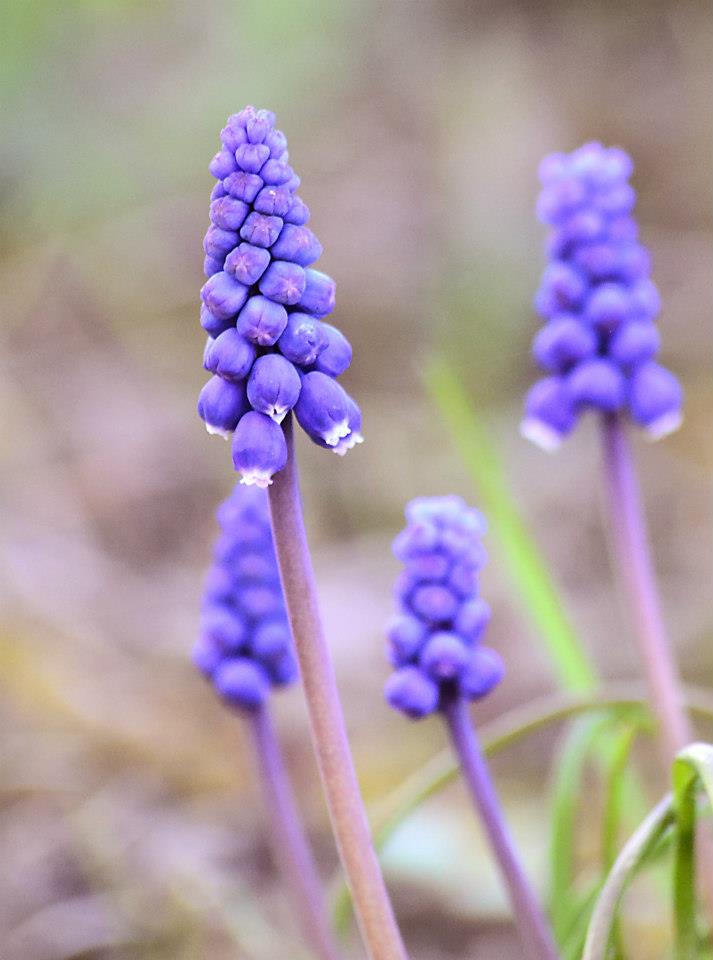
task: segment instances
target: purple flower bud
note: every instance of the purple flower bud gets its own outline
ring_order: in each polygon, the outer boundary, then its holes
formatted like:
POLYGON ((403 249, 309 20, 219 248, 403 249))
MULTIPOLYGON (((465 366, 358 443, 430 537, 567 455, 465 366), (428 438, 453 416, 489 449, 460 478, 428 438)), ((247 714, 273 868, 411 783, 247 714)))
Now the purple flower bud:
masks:
POLYGON ((314 234, 308 227, 291 224, 286 224, 282 230, 279 237, 271 251, 272 255, 278 259, 291 261, 304 267, 308 266, 317 260, 322 255, 322 246, 314 234))
POLYGON ((576 424, 577 416, 567 382, 561 377, 549 377, 536 382, 528 393, 525 403, 525 416, 520 426, 521 435, 546 451, 552 451, 558 448, 565 436, 569 434, 576 424))
POLYGON ((226 191, 233 197, 247 203, 252 203, 263 187, 263 182, 261 178, 255 174, 239 171, 232 174, 223 181, 223 185, 226 191))
POLYGON ((206 256, 203 263, 204 274, 206 277, 210 277, 215 274, 222 271, 223 267, 223 261, 212 257, 206 256))
POLYGON ((239 146, 247 141, 247 134, 243 122, 239 119, 237 113, 228 118, 225 127, 221 130, 220 139, 226 149, 234 155, 235 151, 239 146))
POLYGON ((268 662, 268 673, 272 682, 276 686, 284 686, 296 680, 298 676, 298 670, 296 662, 291 653, 286 653, 281 657, 277 657, 268 662))
POLYGON ((238 242, 237 232, 231 231, 223 230, 216 226, 211 225, 206 233, 203 245, 205 253, 209 256, 215 259, 224 259, 228 252, 236 246, 238 242))
POLYGON ((322 372, 310 372, 303 378, 301 393, 294 409, 299 423, 308 435, 317 442, 321 442, 330 447, 336 447, 340 439, 346 437, 350 433, 349 420, 349 411, 346 393, 336 381, 322 372))
POLYGON ((222 182, 218 181, 213 187, 210 194, 210 198, 211 202, 227 195, 227 192, 224 187, 222 182))
POLYGON ((281 218, 285 218, 293 204, 293 196, 285 186, 279 186, 269 185, 262 188, 256 197, 254 203, 255 210, 266 215, 273 215, 281 218))
POLYGON ((237 170, 237 165, 234 153, 223 147, 213 158, 209 166, 209 171, 216 179, 221 180, 237 170))
POLYGON ((287 446, 282 428, 266 415, 255 411, 251 411, 244 414, 237 426, 233 440, 233 461, 235 468, 242 476, 242 482, 249 485, 254 484, 259 487, 267 487, 272 481, 272 476, 284 467, 287 461, 287 446))
POLYGON ((536 297, 536 308, 543 316, 548 317, 570 310, 580 303, 587 289, 586 281, 580 273, 570 265, 562 261, 553 261, 546 269, 543 275, 541 286, 536 297))
POLYGON ((199 396, 198 405, 198 413, 205 423, 209 433, 220 435, 227 438, 228 434, 237 428, 238 422, 248 408, 248 403, 244 386, 232 383, 217 376, 213 376, 204 386, 199 396))
POLYGON ((295 406, 301 391, 301 382, 300 377, 292 363, 280 354, 270 353, 257 359, 253 365, 247 385, 247 393, 249 401, 254 409, 268 416, 277 423, 281 423, 287 413, 295 406))
POLYGON ((285 152, 287 148, 287 139, 282 131, 273 128, 267 135, 264 141, 270 150, 270 156, 276 159, 281 157, 285 152))
POLYGON ((347 420, 349 431, 344 437, 340 438, 337 444, 332 448, 335 453, 340 456, 344 456, 347 452, 355 446, 362 443, 364 439, 361 432, 362 426, 362 418, 360 409, 353 399, 347 394, 347 398, 348 416, 347 420))
POLYGON ((234 326, 234 318, 223 318, 215 316, 207 307, 203 302, 200 309, 200 323, 204 330, 212 337, 216 337, 226 330, 234 326))
POLYGON ((468 642, 475 643, 480 639, 490 620, 491 612, 489 605, 480 598, 473 596, 460 606, 454 621, 454 630, 468 642))
POLYGON ((261 177, 266 184, 277 186, 287 184, 293 176, 294 172, 287 162, 283 159, 268 159, 265 163, 260 172, 261 177))
POLYGON ((266 160, 269 158, 269 148, 263 144, 256 144, 246 143, 240 145, 235 152, 235 157, 238 167, 243 171, 249 173, 258 174, 266 160))
POLYGON ((236 316, 247 299, 248 295, 248 287, 236 281, 226 273, 222 271, 210 277, 201 289, 201 297, 204 303, 215 317, 225 320, 236 316))
POLYGON ((278 619, 269 619, 261 621, 253 634, 251 642, 251 650, 256 657, 266 661, 281 657, 292 648, 292 640, 289 625, 283 617, 278 619))
POLYGON ((585 320, 600 331, 611 332, 626 320, 631 310, 631 300, 627 289, 620 284, 612 283, 604 283, 594 289, 586 303, 583 316, 585 320))
POLYGON ((631 321, 620 326, 608 343, 608 356, 621 366, 631 366, 653 358, 658 353, 660 346, 660 335, 656 326, 650 321, 631 321))
POLYGON ((225 653, 239 651, 245 643, 247 635, 246 623, 236 611, 226 606, 219 606, 215 605, 205 611, 201 619, 200 635, 209 639, 225 653))
POLYGON ((352 347, 348 340, 338 329, 327 323, 323 323, 322 327, 327 340, 327 347, 321 351, 315 362, 315 369, 332 377, 337 377, 349 367, 352 357, 352 347))
POLYGON ((294 195, 290 208, 284 218, 286 223, 297 225, 302 225, 308 222, 310 217, 310 212, 307 206, 300 197, 294 195))
POLYGON ((302 311, 321 318, 329 314, 334 309, 335 301, 336 286, 333 280, 325 274, 311 268, 305 269, 306 282, 305 289, 300 301, 302 311))
POLYGON ((457 679, 465 668, 470 658, 470 652, 464 643, 456 634, 445 631, 440 631, 432 634, 426 642, 419 656, 419 664, 426 674, 437 682, 457 679))
POLYGON ((589 406, 605 412, 612 412, 620 408, 624 403, 626 391, 625 379, 620 369, 613 363, 604 359, 591 359, 583 362, 570 373, 567 380, 567 387, 575 407, 589 406))
POLYGON ((459 679, 459 689, 463 696, 470 700, 476 700, 486 696, 504 678, 505 668, 501 658, 493 649, 478 645, 472 652, 469 662, 459 679))
POLYGON ((236 658, 223 661, 216 670, 213 679, 216 689, 226 702, 234 706, 248 710, 255 709, 263 704, 269 692, 270 682, 265 670, 258 664, 252 660, 245 658, 236 658))
POLYGON ((283 603, 281 589, 272 585, 247 585, 240 592, 240 609, 250 621, 256 621, 279 615, 283 609, 283 603))
POLYGON ((427 627, 418 619, 406 613, 393 617, 387 628, 387 635, 396 665, 404 665, 416 657, 428 634, 427 627))
POLYGON ((327 346, 328 338, 325 329, 325 324, 315 318, 301 312, 289 313, 286 327, 279 339, 277 345, 282 354, 293 363, 306 367, 312 365, 320 354, 327 346))
POLYGON ((276 241, 283 226, 283 222, 280 217, 270 216, 252 212, 247 218, 240 231, 240 236, 250 243, 260 247, 268 248, 276 241))
POLYGON ((410 717, 416 719, 424 717, 434 712, 438 706, 440 693, 438 685, 431 680, 415 666, 406 666, 394 672, 387 681, 385 689, 385 697, 389 705, 410 717))
POLYGON ((536 360, 543 369, 552 372, 564 372, 576 363, 593 355, 597 349, 597 338, 594 332, 572 316, 560 316, 553 319, 543 326, 536 336, 533 345, 533 353, 536 360))
POLYGON ((265 249, 246 243, 240 243, 226 258, 224 266, 225 271, 241 283, 250 286, 256 283, 265 271, 270 263, 270 253, 265 249))
POLYGON ((632 286, 630 291, 632 311, 633 316, 637 319, 653 321, 659 314, 661 307, 660 296, 657 287, 651 280, 645 279, 638 282, 632 286))
POLYGON ((195 667, 208 678, 212 678, 213 674, 224 658, 224 652, 210 637, 200 634, 194 645, 192 655, 192 660, 195 667))
POLYGON ((648 362, 637 368, 630 381, 628 401, 631 415, 635 422, 644 427, 652 439, 659 439, 678 429, 682 421, 682 390, 678 379, 667 369, 653 362, 648 362))
POLYGON ((286 326, 287 322, 287 313, 284 307, 263 296, 252 296, 240 313, 237 320, 237 331, 247 339, 260 346, 270 346, 276 343, 286 326))
POLYGON ((224 196, 212 201, 210 205, 210 218, 212 223, 221 230, 237 232, 243 223, 249 211, 249 206, 244 202, 229 196, 224 196))
POLYGON ((287 305, 294 305, 298 303, 304 291, 305 285, 305 271, 297 264, 282 260, 273 260, 260 281, 259 288, 262 294, 272 300, 287 305))
POLYGON ((263 143, 267 135, 274 126, 275 119, 274 115, 270 111, 260 110, 255 113, 254 117, 250 118, 246 124, 246 129, 248 141, 253 144, 259 144, 263 143))
POLYGON ((224 379, 239 382, 246 379, 253 365, 256 355, 256 350, 253 344, 247 340, 233 327, 221 333, 215 340, 209 342, 204 362, 206 369, 224 379))
POLYGON ((457 612, 459 605, 458 599, 454 593, 446 587, 438 584, 426 584, 417 588, 412 592, 410 606, 414 613, 425 621, 434 625, 443 624, 453 619, 457 612))

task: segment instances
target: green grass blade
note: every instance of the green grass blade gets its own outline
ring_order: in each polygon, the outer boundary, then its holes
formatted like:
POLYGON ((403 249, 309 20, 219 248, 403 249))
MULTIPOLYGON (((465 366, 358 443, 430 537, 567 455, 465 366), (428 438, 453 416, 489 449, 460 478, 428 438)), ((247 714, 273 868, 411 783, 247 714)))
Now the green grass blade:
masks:
POLYGON ((695 859, 695 839, 697 812, 697 789, 702 786, 710 803, 713 807, 713 746, 695 742, 678 754, 673 766, 674 806, 677 822, 674 861, 674 895, 675 953, 677 960, 693 960, 697 951, 695 859))
POLYGON ((612 929, 615 921, 620 900, 628 884, 633 878, 651 850, 655 849, 663 835, 674 819, 673 796, 667 795, 650 813, 625 845, 615 862, 609 874, 595 905, 587 934, 582 960, 607 960, 612 929))
POLYGON ((456 445, 477 486, 481 506, 499 543, 509 571, 536 627, 546 643, 560 682, 566 689, 579 692, 591 690, 597 683, 597 675, 568 618, 552 577, 509 492, 503 465, 460 380, 443 357, 437 357, 428 365, 425 376, 427 390, 449 428, 456 445))

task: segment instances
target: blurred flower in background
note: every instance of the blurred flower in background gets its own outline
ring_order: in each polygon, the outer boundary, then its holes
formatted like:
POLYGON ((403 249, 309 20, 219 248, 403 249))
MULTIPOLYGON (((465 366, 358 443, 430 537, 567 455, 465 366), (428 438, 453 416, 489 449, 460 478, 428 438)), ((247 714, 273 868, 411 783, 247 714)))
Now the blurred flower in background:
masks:
MULTIPOLYGON (((382 703, 382 633, 397 565, 389 548, 407 498, 442 488, 479 499, 420 383, 423 363, 436 346, 451 355, 507 466, 507 480, 554 571, 583 640, 607 677, 635 673, 611 590, 591 475, 596 450, 583 425, 558 457, 558 470, 517 437, 521 398, 534 374, 526 353, 535 329, 529 301, 541 269, 541 232, 532 215, 540 156, 594 139, 625 144, 637 162, 638 211, 664 305, 662 361, 680 376, 687 396, 685 429, 640 457, 667 612, 687 676, 711 676, 710 481, 712 467, 710 347, 712 186, 709 105, 713 16, 704 2, 614 5, 296 0, 140 4, 125 0, 25 1, 3 9, 0 279, 3 303, 0 396, 2 411, 0 707, 0 845, 7 875, 18 879, 0 892, 0 937, 8 957, 32 960, 77 956, 272 960, 295 941, 263 840, 240 733, 188 664, 211 537, 211 516, 232 482, 222 444, 207 444, 194 405, 202 381, 194 293, 202 281, 195 245, 205 230, 206 162, 224 118, 244 102, 269 103, 290 131, 290 148, 310 189, 311 226, 324 246, 323 270, 339 279, 338 325, 363 360, 344 375, 345 388, 361 400, 369 439, 349 466, 306 443, 299 456, 319 583, 357 763, 367 801, 375 801, 443 744, 437 724, 408 726, 382 703)), ((414 959, 519 956, 500 889, 457 791, 443 793, 392 839, 385 863, 414 959)), ((488 639, 508 664, 520 664, 478 709, 484 720, 554 684, 549 662, 506 577, 494 542, 482 589, 499 612, 488 639)), ((496 760, 493 771, 534 874, 543 871, 542 776, 553 742, 544 736, 496 760)), ((275 705, 300 799, 327 867, 335 865, 298 691, 289 689, 275 705)), ((644 896, 631 913, 641 960, 656 956, 660 941, 644 896)))

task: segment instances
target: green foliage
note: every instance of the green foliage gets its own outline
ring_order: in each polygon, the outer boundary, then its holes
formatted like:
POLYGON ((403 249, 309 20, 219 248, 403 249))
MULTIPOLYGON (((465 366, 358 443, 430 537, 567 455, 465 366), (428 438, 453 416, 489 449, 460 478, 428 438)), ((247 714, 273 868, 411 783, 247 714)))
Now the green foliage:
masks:
POLYGON ((532 620, 545 642, 560 682, 565 689, 581 692, 593 689, 597 681, 596 673, 567 616, 556 586, 544 560, 525 524, 509 491, 504 467, 462 384, 444 357, 437 357, 428 365, 425 380, 429 394, 443 417, 478 490, 479 503, 501 548, 505 565, 532 620))

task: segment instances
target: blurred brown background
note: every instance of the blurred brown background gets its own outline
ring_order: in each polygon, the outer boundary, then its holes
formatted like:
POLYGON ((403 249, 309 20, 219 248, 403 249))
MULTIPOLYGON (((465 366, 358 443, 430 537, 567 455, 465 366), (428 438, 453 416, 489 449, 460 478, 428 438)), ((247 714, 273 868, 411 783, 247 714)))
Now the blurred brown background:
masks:
MULTIPOLYGON (((713 18, 705 2, 528 3, 455 0, 173 0, 8 0, 2 7, 1 340, 0 737, 0 939, 2 960, 302 957, 272 868, 241 723, 225 712, 188 663, 217 504, 233 483, 227 446, 206 434, 195 412, 203 339, 196 317, 212 157, 224 118, 248 102, 275 109, 325 252, 320 265, 338 280, 337 322, 355 345, 348 386, 364 407, 366 442, 342 461, 302 442, 303 482, 324 608, 365 797, 372 803, 444 743, 438 723, 409 724, 382 706, 383 632, 396 565, 388 549, 406 499, 418 493, 476 493, 423 389, 422 365, 434 347, 453 355, 505 461, 511 488, 555 572, 574 622, 606 676, 631 677, 636 669, 613 592, 599 517, 596 434, 588 423, 553 460, 522 442, 516 434, 522 394, 535 375, 528 349, 535 323, 529 303, 542 265, 543 232, 533 217, 537 163, 544 153, 596 138, 626 147, 635 156, 640 219, 664 299, 664 358, 682 377, 687 395, 685 428, 665 444, 637 446, 669 621, 688 677, 704 684, 713 678, 710 484, 713 461, 711 366, 711 49, 713 18)), ((390 847, 387 869, 413 959, 517 957, 504 899, 460 789, 455 785, 405 827, 390 847)), ((522 610, 493 544, 483 589, 496 610, 490 638, 512 667, 504 685, 475 715, 484 719, 555 685, 547 655, 522 610)), ((551 737, 539 737, 493 764, 514 828, 534 873, 543 876, 551 737)), ((274 698, 295 781, 326 875, 336 864, 305 732, 300 691, 274 698)), ((644 897, 632 905, 637 957, 659 957, 662 934, 644 897)))

